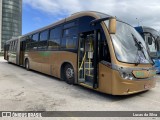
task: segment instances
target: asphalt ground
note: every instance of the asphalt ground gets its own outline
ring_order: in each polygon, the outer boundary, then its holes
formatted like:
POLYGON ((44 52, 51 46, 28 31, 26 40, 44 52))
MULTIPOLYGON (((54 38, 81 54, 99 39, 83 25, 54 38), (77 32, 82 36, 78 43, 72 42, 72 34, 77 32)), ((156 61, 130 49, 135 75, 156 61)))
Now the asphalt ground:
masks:
MULTIPOLYGON (((56 78, 49 76, 33 71, 27 71, 23 68, 15 65, 14 64, 10 64, 3 60, 3 57, 0 57, 0 111, 160 111, 160 76, 156 75, 157 81, 156 87, 150 90, 145 92, 127 96, 114 96, 105 94, 76 85, 69 85, 62 81, 56 78)), ((73 118, 69 117, 67 118, 53 118, 58 120, 61 119, 69 119, 73 120, 86 119, 90 119, 94 120, 99 118, 73 118)), ((146 118, 124 118, 121 120, 142 120, 146 120, 146 118)), ((110 119, 118 120, 121 118, 100 118, 103 119, 111 120, 110 119)), ((148 119, 154 119, 159 120, 160 118, 156 118, 147 118, 148 119)), ((51 118, 42 118, 48 120, 54 120, 51 118)), ((35 118, 32 120, 42 120, 39 118, 35 118)))

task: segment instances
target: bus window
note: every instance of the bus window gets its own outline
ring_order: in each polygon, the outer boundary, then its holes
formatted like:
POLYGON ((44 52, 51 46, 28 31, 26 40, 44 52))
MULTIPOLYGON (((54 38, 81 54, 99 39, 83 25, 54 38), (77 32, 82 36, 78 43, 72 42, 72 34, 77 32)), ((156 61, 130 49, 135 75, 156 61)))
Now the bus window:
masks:
POLYGON ((156 51, 156 46, 155 39, 151 36, 147 34, 146 34, 145 38, 146 37, 145 39, 147 40, 150 53, 151 52, 156 52, 157 50, 156 51), (150 44, 149 39, 151 39, 152 40, 150 44))
POLYGON ((45 50, 47 47, 48 34, 48 30, 45 31, 40 33, 40 39, 38 49, 41 50, 45 50))
POLYGON ((32 38, 31 40, 32 36, 27 36, 23 39, 26 40, 26 51, 28 51, 32 48, 30 43, 32 42, 32 38))
POLYGON ((56 27, 58 28, 54 28, 50 30, 49 42, 48 49, 51 50, 57 49, 60 48, 61 34, 61 27, 56 27))
POLYGON ((17 40, 15 40, 14 43, 14 50, 12 51, 16 52, 17 44, 17 40))
POLYGON ((11 51, 13 51, 14 43, 14 41, 12 41, 11 44, 11 51))
POLYGON ((78 24, 79 28, 79 33, 81 33, 94 30, 94 27, 91 25, 90 24, 91 21, 95 19, 95 18, 88 16, 83 17, 79 18, 79 26, 78 24))
POLYGON ((77 27, 73 27, 68 29, 63 30, 63 34, 62 45, 61 44, 62 48, 67 49, 76 49, 77 47, 77 27))
POLYGON ((34 42, 38 42, 39 38, 39 33, 36 34, 32 36, 32 41, 34 42))
POLYGON ((12 51, 12 42, 8 43, 10 44, 9 51, 12 51))
POLYGON ((76 26, 77 22, 75 21, 73 22, 72 22, 65 24, 63 28, 66 29, 66 28, 70 28, 76 26))
POLYGON ((110 62, 111 64, 111 60, 110 53, 108 43, 107 44, 106 40, 102 41, 100 43, 100 60, 103 61, 110 62))
POLYGON ((37 50, 39 37, 39 33, 38 33, 34 35, 33 34, 31 41, 31 43, 29 43, 30 49, 33 50, 37 50))

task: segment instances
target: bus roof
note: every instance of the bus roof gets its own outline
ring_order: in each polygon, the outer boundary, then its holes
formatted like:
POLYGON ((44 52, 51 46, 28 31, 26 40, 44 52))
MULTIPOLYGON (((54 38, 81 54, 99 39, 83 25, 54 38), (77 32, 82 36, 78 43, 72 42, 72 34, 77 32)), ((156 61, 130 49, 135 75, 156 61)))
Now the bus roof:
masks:
POLYGON ((5 41, 8 42, 9 42, 20 39, 22 36, 17 36, 19 37, 14 37, 9 40, 5 41))
POLYGON ((103 18, 112 17, 112 16, 99 12, 93 11, 81 11, 83 12, 79 12, 75 13, 68 17, 57 22, 47 26, 34 31, 26 34, 22 36, 26 36, 34 34, 40 31, 42 31, 51 27, 53 27, 57 25, 61 24, 74 19, 85 16, 90 16, 96 18, 94 19, 99 19, 103 18))

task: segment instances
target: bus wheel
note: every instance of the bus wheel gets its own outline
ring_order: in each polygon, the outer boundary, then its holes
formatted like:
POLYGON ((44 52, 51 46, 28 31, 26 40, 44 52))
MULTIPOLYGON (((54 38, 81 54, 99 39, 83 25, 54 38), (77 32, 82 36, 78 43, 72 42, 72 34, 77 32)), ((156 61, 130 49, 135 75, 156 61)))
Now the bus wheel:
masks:
POLYGON ((29 65, 29 61, 28 58, 25 62, 25 66, 26 70, 28 70, 29 72, 30 68, 29 65))
POLYGON ((67 83, 70 84, 74 84, 74 70, 72 66, 73 65, 67 64, 64 69, 64 77, 67 83))

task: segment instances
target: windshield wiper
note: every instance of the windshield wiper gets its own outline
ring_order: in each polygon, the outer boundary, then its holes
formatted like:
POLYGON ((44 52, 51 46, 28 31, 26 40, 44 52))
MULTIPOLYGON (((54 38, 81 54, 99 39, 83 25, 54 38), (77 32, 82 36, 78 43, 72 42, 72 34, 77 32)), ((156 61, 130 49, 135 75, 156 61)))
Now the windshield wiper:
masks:
POLYGON ((137 63, 135 63, 135 66, 138 66, 140 63, 141 58, 139 54, 139 51, 141 51, 146 60, 151 61, 147 59, 145 54, 143 50, 145 48, 141 45, 143 44, 136 39, 138 38, 134 38, 136 37, 132 34, 132 36, 136 44, 135 45, 138 49, 137 48, 137 53, 136 60, 138 55, 138 58, 139 56, 137 63))

